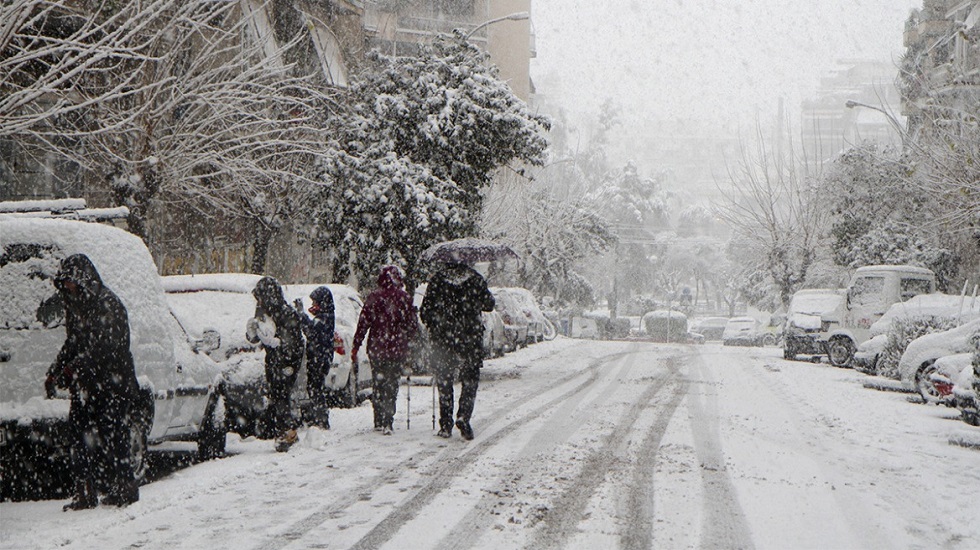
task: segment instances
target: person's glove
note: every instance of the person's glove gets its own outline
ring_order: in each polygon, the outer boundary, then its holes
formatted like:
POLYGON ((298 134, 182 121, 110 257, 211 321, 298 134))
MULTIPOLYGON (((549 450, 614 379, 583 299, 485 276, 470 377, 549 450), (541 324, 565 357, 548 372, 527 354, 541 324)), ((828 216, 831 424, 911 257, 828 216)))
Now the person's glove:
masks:
POLYGON ((358 351, 356 348, 352 350, 351 355, 351 359, 352 363, 356 364, 358 362, 357 357, 358 351))
POLYGON ((294 308, 299 312, 303 312, 304 310, 303 303, 301 298, 298 298, 294 300, 294 308))

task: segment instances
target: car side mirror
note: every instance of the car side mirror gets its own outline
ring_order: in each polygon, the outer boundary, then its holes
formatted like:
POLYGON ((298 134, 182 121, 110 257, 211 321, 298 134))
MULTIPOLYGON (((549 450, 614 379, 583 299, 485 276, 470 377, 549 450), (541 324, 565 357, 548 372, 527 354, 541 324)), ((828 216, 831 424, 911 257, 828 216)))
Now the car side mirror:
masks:
POLYGON ((215 329, 208 329, 204 331, 202 339, 195 341, 193 347, 194 351, 208 353, 219 348, 221 344, 220 334, 215 329))

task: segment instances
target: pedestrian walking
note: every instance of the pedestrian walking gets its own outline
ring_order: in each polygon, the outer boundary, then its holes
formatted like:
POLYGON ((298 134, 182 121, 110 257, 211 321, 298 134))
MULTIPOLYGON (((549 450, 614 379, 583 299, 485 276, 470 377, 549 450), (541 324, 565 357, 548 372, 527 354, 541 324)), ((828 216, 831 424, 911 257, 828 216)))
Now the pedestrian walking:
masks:
POLYGON ((257 305, 254 317, 247 322, 246 335, 249 342, 260 343, 265 352, 265 374, 268 387, 268 405, 265 418, 266 433, 276 439, 276 451, 286 452, 297 439, 295 424, 291 412, 291 395, 303 357, 304 347, 299 318, 294 309, 288 306, 279 283, 273 277, 264 277, 257 282, 253 292, 257 305))
POLYGON ((58 387, 69 389, 71 396, 68 422, 72 437, 71 462, 75 483, 75 493, 71 502, 64 507, 64 511, 91 508, 99 504, 98 495, 103 492, 102 504, 124 506, 139 500, 139 492, 130 451, 132 415, 136 413, 139 391, 130 344, 130 330, 127 310, 119 298, 105 285, 91 260, 83 254, 76 254, 64 259, 53 282, 65 306, 66 339, 55 361, 49 369, 45 383, 47 397, 52 398, 58 387))
POLYGON ((403 287, 402 275, 397 266, 389 265, 382 268, 377 281, 377 287, 366 299, 360 314, 352 346, 352 360, 356 362, 358 351, 367 335, 367 352, 371 365, 373 389, 374 427, 385 435, 392 434, 400 376, 411 358, 411 346, 418 333, 417 315, 410 296, 403 287))
POLYGON ((306 341, 307 394, 312 404, 312 415, 311 424, 329 430, 329 405, 327 401, 326 379, 332 366, 334 352, 335 308, 332 293, 327 286, 319 286, 309 295, 312 303, 309 309, 310 318, 303 310, 302 300, 297 299, 295 305, 306 341))
POLYGON ((495 302, 483 277, 475 270, 463 263, 446 263, 430 280, 420 310, 421 319, 428 329, 431 346, 431 368, 439 394, 439 427, 438 436, 449 438, 454 425, 459 429, 462 437, 467 440, 472 440, 474 435, 470 422, 473 413, 483 359, 482 339, 483 331, 481 311, 493 311, 495 302), (461 387, 455 423, 453 419, 454 397, 454 383, 458 378, 461 387))

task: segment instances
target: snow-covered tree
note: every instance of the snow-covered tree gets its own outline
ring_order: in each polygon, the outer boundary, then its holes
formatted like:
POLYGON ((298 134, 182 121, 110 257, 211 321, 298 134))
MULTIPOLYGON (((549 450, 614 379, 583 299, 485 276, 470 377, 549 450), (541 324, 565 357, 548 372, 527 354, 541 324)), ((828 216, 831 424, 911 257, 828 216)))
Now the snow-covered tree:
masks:
POLYGON ((339 253, 339 263, 353 267, 361 277, 376 273, 380 261, 398 261, 413 279, 423 273, 418 254, 436 241, 476 234, 484 194, 497 169, 517 163, 542 164, 545 158, 547 119, 534 114, 498 77, 486 54, 458 35, 440 37, 430 46, 421 46, 417 55, 395 58, 372 52, 362 72, 355 76, 348 99, 349 108, 331 117, 330 158, 322 174, 325 184, 319 202, 321 229, 339 253), (384 247, 381 251, 363 249, 365 244, 384 247), (412 220, 422 220, 421 225, 412 225, 412 220))
POLYGON ((888 148, 882 149, 874 144, 864 144, 847 151, 838 158, 823 180, 821 193, 830 210, 832 243, 835 263, 851 268, 877 264, 913 264, 933 269, 938 275, 941 288, 945 289, 957 271, 957 256, 951 249, 938 243, 949 242, 948 234, 933 222, 939 214, 940 206, 934 193, 921 184, 921 175, 908 155, 888 148))
POLYGON ((0 135, 40 154, 54 153, 80 166, 90 187, 109 187, 116 203, 130 207, 129 230, 151 241, 146 219, 155 201, 197 209, 203 216, 221 215, 252 222, 256 255, 252 270, 261 271, 268 235, 281 225, 294 184, 311 181, 313 160, 323 146, 321 115, 330 102, 314 75, 297 70, 286 61, 303 36, 280 46, 253 32, 253 15, 242 12, 240 3, 202 0, 150 0, 143 2, 103 2, 87 8, 68 1, 23 1, 5 4, 0 31, 0 80, 5 90, 0 96, 0 135))
POLYGON ((630 161, 620 170, 607 174, 599 186, 587 195, 585 200, 594 204, 612 223, 630 225, 649 226, 661 228, 666 227, 669 221, 668 192, 664 189, 661 181, 641 176, 635 163, 630 161))

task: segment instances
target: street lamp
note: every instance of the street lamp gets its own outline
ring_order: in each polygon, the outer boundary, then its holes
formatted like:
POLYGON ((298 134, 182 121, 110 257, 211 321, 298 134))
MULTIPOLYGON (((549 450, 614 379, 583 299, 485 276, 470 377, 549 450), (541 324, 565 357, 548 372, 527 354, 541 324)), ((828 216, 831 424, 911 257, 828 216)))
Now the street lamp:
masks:
POLYGON ((851 100, 847 100, 844 105, 850 109, 857 107, 863 107, 877 111, 883 114, 899 135, 902 141, 903 149, 908 145, 907 140, 907 132, 900 122, 888 111, 880 107, 875 106, 851 100))
POLYGON ((515 21, 528 20, 530 16, 528 12, 524 11, 525 12, 516 12, 486 21, 476 26, 464 35, 464 39, 467 40, 477 31, 492 24, 506 20, 515 21))

